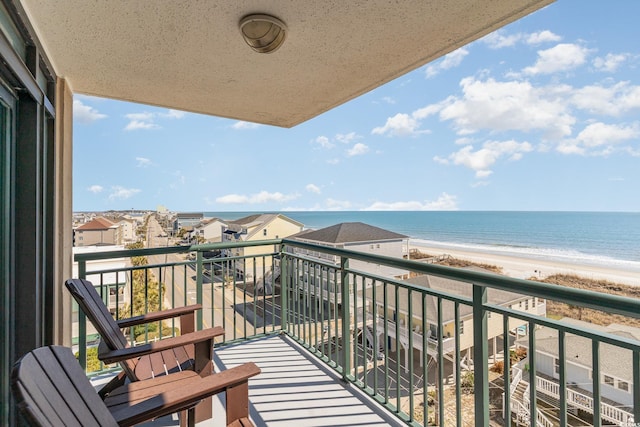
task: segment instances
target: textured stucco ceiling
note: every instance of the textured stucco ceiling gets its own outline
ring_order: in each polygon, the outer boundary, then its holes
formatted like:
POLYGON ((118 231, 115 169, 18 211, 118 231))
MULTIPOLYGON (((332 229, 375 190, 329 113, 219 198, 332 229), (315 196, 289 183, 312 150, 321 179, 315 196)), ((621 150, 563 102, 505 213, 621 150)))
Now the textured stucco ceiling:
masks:
POLYGON ((136 0, 62 0, 21 0, 22 5, 29 17, 57 74, 69 81, 74 92, 94 95, 255 122, 289 127, 309 119, 464 45, 549 3, 554 0, 488 0, 350 1, 340 0, 292 1, 136 0), (251 50, 240 36, 238 25, 241 18, 250 13, 266 13, 277 17, 286 23, 289 32, 284 45, 273 54, 259 54, 251 50))

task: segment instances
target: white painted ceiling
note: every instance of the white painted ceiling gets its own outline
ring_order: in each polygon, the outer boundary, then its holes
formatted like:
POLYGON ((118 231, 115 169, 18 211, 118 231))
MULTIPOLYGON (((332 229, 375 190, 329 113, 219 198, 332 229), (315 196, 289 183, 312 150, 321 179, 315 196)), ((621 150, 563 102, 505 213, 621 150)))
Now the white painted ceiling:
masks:
POLYGON ((266 1, 174 0, 20 0, 58 75, 68 80, 74 92, 142 103, 254 122, 290 127, 316 116, 408 72, 552 2, 554 0, 419 0, 415 1, 365 0, 266 1), (250 13, 270 14, 285 22, 289 31, 284 45, 273 54, 260 54, 251 50, 242 39, 238 27, 240 19, 250 13))

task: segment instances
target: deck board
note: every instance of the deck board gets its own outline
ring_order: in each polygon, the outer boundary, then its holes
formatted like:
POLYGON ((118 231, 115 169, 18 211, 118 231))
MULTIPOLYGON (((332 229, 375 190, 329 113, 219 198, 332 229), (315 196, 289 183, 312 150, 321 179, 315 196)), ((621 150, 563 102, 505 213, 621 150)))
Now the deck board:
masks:
POLYGON ((357 388, 343 383, 338 374, 309 354, 301 347, 286 336, 272 336, 222 348, 215 350, 215 362, 219 369, 229 368, 248 361, 253 361, 261 368, 262 373, 249 381, 250 391, 251 417, 256 426, 375 426, 404 425, 362 394, 357 388))
MULTIPOLYGON (((356 387, 344 383, 336 372, 311 355, 287 336, 271 336, 215 349, 214 356, 216 371, 233 367, 252 360, 263 372, 249 381, 250 417, 257 427, 279 427, 380 426, 401 426, 405 425, 363 394, 356 387)), ((225 426, 224 397, 214 397, 213 408, 214 418, 206 422, 198 423, 198 427, 221 427, 225 426)), ((178 426, 178 420, 175 416, 162 418, 144 425, 151 426, 178 426)))

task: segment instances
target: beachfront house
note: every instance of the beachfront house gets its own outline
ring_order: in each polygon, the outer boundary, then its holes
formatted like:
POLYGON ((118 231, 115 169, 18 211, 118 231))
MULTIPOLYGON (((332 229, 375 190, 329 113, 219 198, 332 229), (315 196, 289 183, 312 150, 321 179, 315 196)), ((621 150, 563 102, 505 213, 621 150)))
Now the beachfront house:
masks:
MULTIPOLYGON (((291 237, 295 240, 319 245, 332 248, 345 249, 391 257, 402 258, 408 251, 408 236, 360 222, 349 222, 337 224, 316 230, 305 230, 291 237)), ((299 267, 297 274, 300 278, 299 285, 301 289, 314 295, 320 295, 323 300, 331 304, 341 304, 341 294, 339 290, 340 278, 329 272, 340 264, 340 256, 300 248, 294 248, 293 253, 309 258, 310 262, 299 267)), ((351 268, 384 277, 391 278, 403 277, 407 271, 397 268, 353 260, 350 265, 351 268)))
MULTIPOLYGON (((294 235, 303 229, 303 224, 282 214, 267 213, 251 215, 231 221, 227 221, 222 227, 222 242, 246 242, 284 238, 294 235)), ((249 279, 254 277, 261 278, 268 274, 272 266, 271 260, 253 256, 261 252, 260 248, 250 247, 238 247, 223 251, 223 257, 233 257, 233 270, 242 277, 249 279)))
MULTIPOLYGON (((599 349, 600 359, 599 373, 600 377, 601 411, 602 419, 616 424, 633 415, 631 409, 634 405, 633 386, 633 360, 631 351, 602 342, 599 349)), ((565 375, 567 387, 567 404, 578 415, 582 413, 593 415, 593 350, 591 340, 574 334, 566 334, 564 346, 567 350, 565 366, 565 375)), ((537 391, 544 394, 551 401, 557 401, 559 397, 560 365, 560 353, 558 331, 547 327, 541 327, 535 330, 536 368, 536 377, 537 391)), ((613 324, 602 326, 570 318, 563 318, 560 322, 575 327, 596 330, 617 336, 640 341, 640 328, 627 325, 613 324)), ((518 340, 516 344, 529 349, 529 335, 518 340)), ((514 370, 525 370, 529 359, 525 358, 516 366, 514 370)), ((523 396, 516 393, 517 387, 512 387, 514 400, 523 396)), ((519 380, 524 384, 528 383, 526 378, 519 380)), ((522 377, 514 375, 514 378, 522 377)))
MULTIPOLYGON (((426 333, 428 344, 427 352, 431 357, 437 354, 438 337, 442 333, 442 344, 445 358, 457 363, 452 356, 455 349, 455 341, 456 329, 459 334, 460 353, 462 357, 461 364, 469 370, 473 364, 472 358, 474 325, 471 307, 465 305, 459 306, 459 319, 456 325, 455 306, 451 303, 442 304, 442 312, 438 314, 438 302, 435 296, 426 297, 426 307, 423 307, 422 294, 413 291, 410 300, 407 289, 400 289, 397 302, 395 292, 388 292, 384 298, 384 284, 380 284, 374 289, 367 289, 366 294, 370 312, 374 313, 375 319, 368 319, 365 334, 372 345, 372 338, 376 335, 375 347, 384 342, 382 335, 385 330, 385 318, 388 333, 390 349, 397 349, 395 340, 398 339, 405 358, 404 368, 408 370, 409 333, 412 334, 413 349, 419 353, 419 361, 423 363, 423 334, 426 333), (426 327, 422 317, 426 309, 426 327), (372 322, 376 321, 375 335, 372 322), (437 326, 440 317, 441 327, 437 326)), ((501 290, 491 289, 488 293, 488 302, 531 314, 546 316, 546 302, 542 299, 501 290)), ((468 298, 472 296, 472 289, 468 283, 435 276, 421 275, 405 280, 407 284, 438 292, 447 292, 468 298)), ((494 362, 499 351, 498 338, 504 334, 502 317, 489 312, 488 327, 488 334, 494 362)), ((526 322, 513 317, 509 321, 509 330, 514 336, 525 326, 526 322)), ((476 267, 467 267, 468 270, 484 271, 476 267)))

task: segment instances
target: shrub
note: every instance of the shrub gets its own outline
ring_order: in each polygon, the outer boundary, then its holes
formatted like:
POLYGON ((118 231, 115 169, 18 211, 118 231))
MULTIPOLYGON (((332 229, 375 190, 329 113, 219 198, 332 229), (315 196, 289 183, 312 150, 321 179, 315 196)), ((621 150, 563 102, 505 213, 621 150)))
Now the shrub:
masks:
POLYGON ((474 388, 474 375, 473 371, 467 371, 462 375, 461 380, 461 385, 460 383, 461 388, 464 393, 472 393, 474 388))
POLYGON ((499 374, 503 374, 504 372, 504 362, 502 361, 498 361, 494 363, 490 369, 491 371, 499 374))
MULTIPOLYGON (((90 372, 99 371, 101 368, 101 364, 98 358, 98 351, 97 347, 91 347, 87 348, 87 352, 86 357, 87 358, 86 365, 86 372, 90 372)), ((76 359, 79 359, 79 352, 76 352, 75 355, 76 359)))
POLYGON ((519 347, 514 350, 510 350, 510 359, 512 364, 517 362, 527 357, 527 349, 523 347, 519 347))

